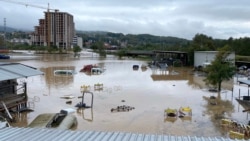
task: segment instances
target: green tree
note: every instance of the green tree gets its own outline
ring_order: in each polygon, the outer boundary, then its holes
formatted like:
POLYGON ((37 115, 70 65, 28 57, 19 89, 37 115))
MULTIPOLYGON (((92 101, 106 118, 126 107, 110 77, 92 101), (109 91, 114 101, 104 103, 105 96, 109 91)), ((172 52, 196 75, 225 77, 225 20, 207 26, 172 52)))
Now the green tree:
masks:
POLYGON ((49 46, 51 47, 47 48, 48 53, 53 53, 57 51, 58 51, 58 50, 57 46, 53 45, 54 46, 49 46))
POLYGON ((95 43, 90 47, 96 52, 99 53, 100 56, 102 57, 106 57, 106 51, 104 45, 103 46, 104 43, 100 41, 99 41, 95 43))
POLYGON ((116 55, 120 57, 118 58, 121 58, 126 55, 127 51, 127 49, 122 49, 118 50, 118 51, 116 55))
POLYGON ((0 37, 0 47, 3 47, 4 45, 4 39, 1 35, 0 37))
POLYGON ((208 37, 207 35, 201 34, 196 34, 195 37, 193 37, 191 44, 189 46, 186 50, 188 53, 188 55, 189 65, 193 65, 194 61, 194 52, 197 51, 213 51, 215 50, 215 46, 214 46, 212 37, 208 37))
POLYGON ((221 49, 216 55, 215 60, 211 62, 211 65, 209 65, 205 68, 205 72, 207 72, 207 75, 205 79, 203 80, 207 83, 206 84, 215 86, 215 88, 216 86, 218 91, 220 94, 221 89, 221 85, 223 81, 231 79, 235 73, 235 67, 230 59, 229 61, 228 58, 229 54, 232 52, 221 49))
POLYGON ((79 46, 75 46, 73 47, 74 57, 78 57, 76 56, 80 57, 80 54, 77 53, 82 51, 82 50, 79 46))
POLYGON ((73 48, 73 52, 76 53, 81 52, 82 49, 78 46, 74 46, 73 48))

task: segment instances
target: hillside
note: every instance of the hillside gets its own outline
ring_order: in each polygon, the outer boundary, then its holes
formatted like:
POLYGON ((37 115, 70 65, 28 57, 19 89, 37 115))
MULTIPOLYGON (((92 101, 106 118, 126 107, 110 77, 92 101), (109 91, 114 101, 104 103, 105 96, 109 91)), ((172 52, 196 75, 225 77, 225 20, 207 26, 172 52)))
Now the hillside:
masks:
POLYGON ((76 31, 77 35, 83 38, 84 41, 90 41, 88 40, 95 41, 100 41, 107 42, 111 43, 115 45, 120 44, 118 43, 123 42, 129 45, 136 46, 146 46, 144 45, 151 46, 162 46, 166 47, 166 46, 170 47, 177 46, 185 46, 192 41, 189 40, 175 37, 165 36, 158 36, 147 34, 130 34, 116 33, 101 31, 76 31))
POLYGON ((10 27, 6 27, 6 28, 5 30, 4 26, 0 26, 0 32, 5 32, 3 31, 7 32, 11 32, 16 31, 18 30, 10 27))

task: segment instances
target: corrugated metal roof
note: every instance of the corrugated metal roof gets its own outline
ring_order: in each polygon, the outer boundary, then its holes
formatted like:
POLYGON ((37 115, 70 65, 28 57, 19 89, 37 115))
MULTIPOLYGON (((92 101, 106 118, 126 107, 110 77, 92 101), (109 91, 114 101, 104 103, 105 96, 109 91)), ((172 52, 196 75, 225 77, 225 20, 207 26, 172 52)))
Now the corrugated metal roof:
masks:
POLYGON ((2 64, 1 62, 0 67, 0 81, 14 79, 22 78, 31 76, 40 75, 44 74, 44 73, 29 66, 23 65, 24 64, 12 63, 8 63, 2 64))
POLYGON ((229 138, 204 137, 188 136, 180 136, 166 135, 144 134, 131 133, 121 132, 114 132, 92 131, 81 131, 63 130, 44 128, 24 128, 10 127, 7 127, 0 129, 0 140, 13 141, 236 141, 229 138))

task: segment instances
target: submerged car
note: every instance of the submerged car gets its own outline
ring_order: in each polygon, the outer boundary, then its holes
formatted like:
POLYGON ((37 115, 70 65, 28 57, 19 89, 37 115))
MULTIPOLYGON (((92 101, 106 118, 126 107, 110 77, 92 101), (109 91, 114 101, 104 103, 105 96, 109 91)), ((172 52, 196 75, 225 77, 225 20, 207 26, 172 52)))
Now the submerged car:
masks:
POLYGON ((10 59, 10 56, 8 55, 0 54, 0 59, 10 59))

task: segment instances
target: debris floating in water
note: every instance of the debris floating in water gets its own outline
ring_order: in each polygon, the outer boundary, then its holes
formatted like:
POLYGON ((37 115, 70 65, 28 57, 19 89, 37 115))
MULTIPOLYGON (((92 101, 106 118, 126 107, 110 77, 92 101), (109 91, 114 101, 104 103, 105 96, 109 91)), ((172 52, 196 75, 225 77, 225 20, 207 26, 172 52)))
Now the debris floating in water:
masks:
POLYGON ((118 112, 121 112, 130 111, 136 108, 129 106, 123 105, 122 106, 118 106, 115 108, 113 108, 112 107, 111 112, 116 112, 114 111, 118 112))

